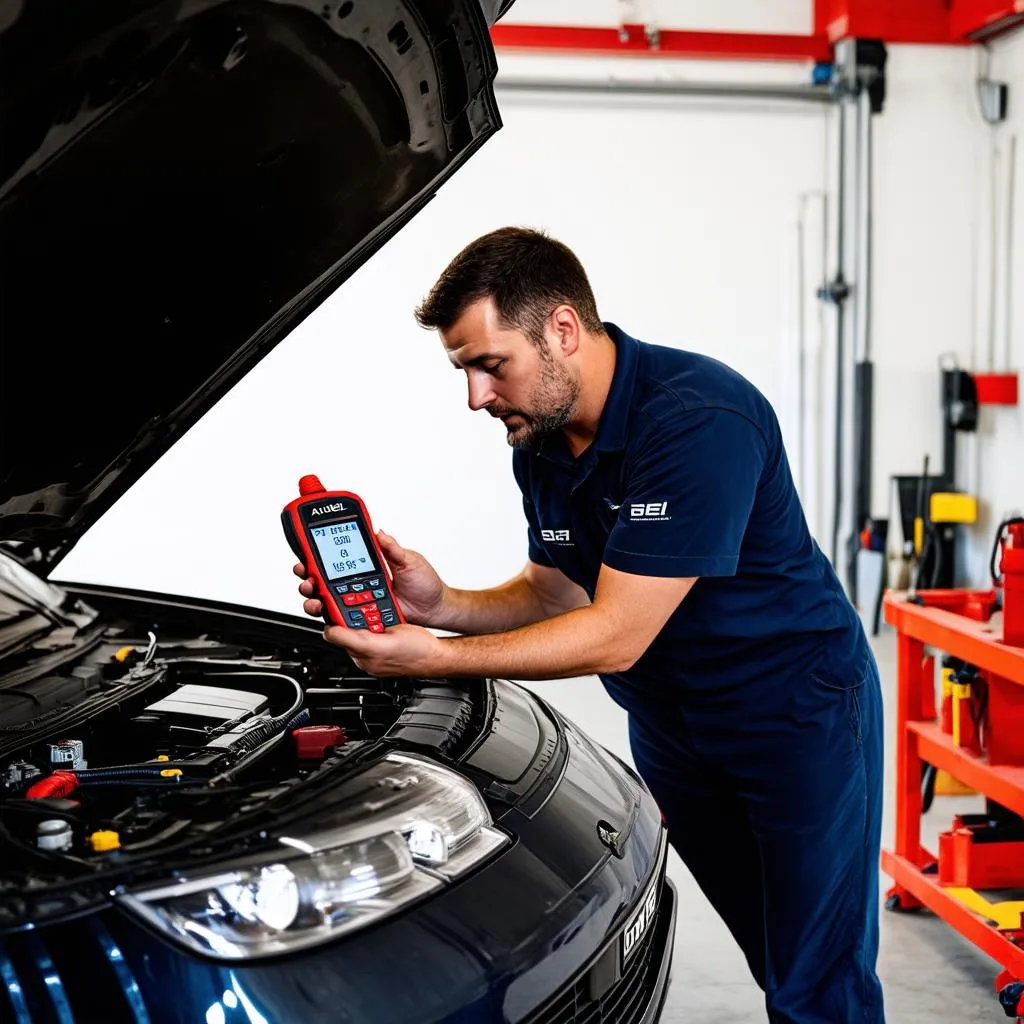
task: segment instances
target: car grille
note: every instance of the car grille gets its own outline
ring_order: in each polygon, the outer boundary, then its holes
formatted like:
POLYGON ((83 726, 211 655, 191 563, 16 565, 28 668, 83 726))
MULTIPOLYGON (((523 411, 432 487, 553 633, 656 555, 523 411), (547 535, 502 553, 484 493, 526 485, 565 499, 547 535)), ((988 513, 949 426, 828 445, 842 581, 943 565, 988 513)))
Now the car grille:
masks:
MULTIPOLYGON (((586 971, 574 984, 558 996, 536 1017, 531 1019, 530 1024, 632 1024, 640 1019, 650 1002, 657 983, 658 969, 669 938, 670 911, 663 898, 659 898, 657 914, 640 947, 631 958, 619 980, 599 999, 592 999, 588 993, 588 980, 586 971)), ((660 894, 664 898, 665 891, 663 886, 660 894)))
POLYGON ((5 1024, 130 1024, 150 1024, 151 1018, 135 978, 116 941, 104 925, 99 914, 83 920, 17 935, 5 940, 0 949, 0 1020, 5 1024))

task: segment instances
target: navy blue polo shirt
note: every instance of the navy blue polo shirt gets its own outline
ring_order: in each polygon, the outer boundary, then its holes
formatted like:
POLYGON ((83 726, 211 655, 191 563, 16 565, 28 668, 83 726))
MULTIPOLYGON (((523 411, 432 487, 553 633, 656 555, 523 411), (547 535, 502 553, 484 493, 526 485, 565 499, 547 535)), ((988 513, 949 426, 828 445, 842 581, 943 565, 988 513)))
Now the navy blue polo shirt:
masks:
POLYGON ((767 399, 739 373, 707 356, 637 341, 612 324, 604 324, 617 348, 613 381, 593 444, 574 458, 559 432, 512 456, 527 521, 529 559, 560 570, 593 598, 601 565, 643 576, 700 578, 645 653, 629 671, 601 678, 613 698, 624 707, 741 694, 744 702, 770 692, 783 676, 810 671, 847 686, 863 661, 865 638, 858 618, 830 564, 810 534, 791 473, 777 418, 767 399))

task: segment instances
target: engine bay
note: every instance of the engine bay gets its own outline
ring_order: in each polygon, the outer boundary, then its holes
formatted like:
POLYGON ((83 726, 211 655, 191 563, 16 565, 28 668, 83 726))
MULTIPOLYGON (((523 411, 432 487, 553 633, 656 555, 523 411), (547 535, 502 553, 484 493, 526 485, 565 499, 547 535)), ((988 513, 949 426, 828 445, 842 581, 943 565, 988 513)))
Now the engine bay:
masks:
POLYGON ((260 826, 293 803, 297 790, 329 775, 333 781, 354 772, 382 739, 406 746, 402 735, 453 753, 481 725, 472 709, 487 703, 472 696, 473 683, 458 689, 422 680, 373 678, 358 672, 344 653, 325 644, 320 633, 265 623, 220 632, 215 628, 201 634, 169 631, 173 623, 156 623, 144 632, 134 623, 108 624, 86 650, 30 684, 8 672, 0 681, 0 927, 39 913, 39 900, 25 900, 29 893, 45 893, 48 900, 78 902, 94 879, 98 893, 119 880, 220 854, 228 843, 235 852, 266 837, 260 826))

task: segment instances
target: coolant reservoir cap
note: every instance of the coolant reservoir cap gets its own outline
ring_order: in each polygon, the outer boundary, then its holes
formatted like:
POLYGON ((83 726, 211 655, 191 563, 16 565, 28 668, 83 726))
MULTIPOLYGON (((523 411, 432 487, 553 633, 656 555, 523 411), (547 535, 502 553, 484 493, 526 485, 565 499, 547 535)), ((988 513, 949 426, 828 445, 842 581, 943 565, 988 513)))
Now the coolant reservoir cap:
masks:
POLYGON ((120 848, 119 834, 115 831, 105 830, 101 830, 91 834, 89 840, 93 850, 96 852, 105 852, 118 849, 120 848))
POLYGON ((71 825, 66 821, 59 819, 50 819, 40 822, 37 828, 37 846, 41 849, 53 851, 65 851, 71 849, 73 842, 73 835, 71 825))

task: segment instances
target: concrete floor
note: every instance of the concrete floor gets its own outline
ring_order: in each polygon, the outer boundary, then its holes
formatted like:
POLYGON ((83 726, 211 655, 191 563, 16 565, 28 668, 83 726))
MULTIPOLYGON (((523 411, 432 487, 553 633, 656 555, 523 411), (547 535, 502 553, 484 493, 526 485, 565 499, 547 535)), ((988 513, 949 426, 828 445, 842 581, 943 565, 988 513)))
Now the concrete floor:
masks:
MULTIPOLYGON (((938 919, 926 912, 894 913, 881 910, 881 944, 878 969, 885 990, 887 1024, 989 1024, 1006 1019, 995 996, 994 979, 1000 967, 938 919)), ((766 1020, 762 994, 751 979, 738 948, 678 857, 671 851, 669 869, 680 896, 673 979, 662 1024, 733 1024, 766 1020)), ((606 697, 595 679, 526 684, 542 691, 545 697, 604 745, 631 762, 624 714, 606 697)), ((894 824, 892 771, 894 766, 895 635, 887 629, 873 641, 887 702, 887 773, 883 844, 891 847, 894 824)), ((931 811, 922 819, 922 832, 929 848, 936 849, 935 834, 948 827, 953 813, 984 809, 977 797, 937 797, 931 811)), ((883 893, 891 881, 883 874, 881 881, 883 893)))

